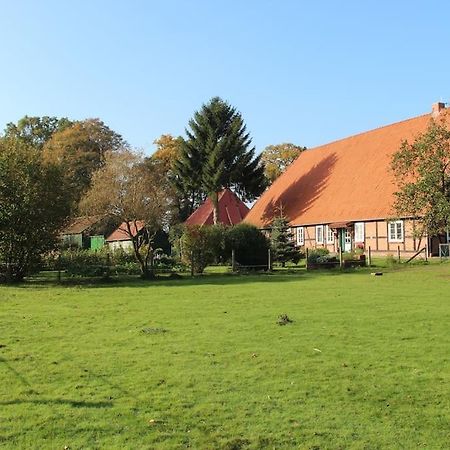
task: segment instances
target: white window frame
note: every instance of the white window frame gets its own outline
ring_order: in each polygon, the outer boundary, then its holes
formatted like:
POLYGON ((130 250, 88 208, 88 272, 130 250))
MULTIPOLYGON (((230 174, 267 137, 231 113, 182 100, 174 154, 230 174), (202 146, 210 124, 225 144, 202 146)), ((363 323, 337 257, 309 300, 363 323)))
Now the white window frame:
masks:
POLYGON ((322 225, 317 225, 315 228, 315 236, 316 244, 324 244, 324 226, 322 225), (319 232, 320 229, 320 234, 319 232), (320 240, 319 238, 320 236, 320 240))
POLYGON ((297 245, 304 245, 304 227, 297 227, 296 230, 296 239, 297 245))
POLYGON ((364 243, 365 239, 365 226, 364 222, 355 222, 354 225, 354 239, 355 243, 364 243))
POLYGON ((333 229, 328 226, 330 225, 326 225, 325 228, 325 232, 326 240, 327 244, 334 244, 334 233, 333 229))
POLYGON ((395 220, 397 221, 392 221, 388 222, 388 241, 391 242, 404 242, 404 221, 402 220, 395 220), (399 233, 398 233, 400 230, 400 237, 398 237, 399 233), (393 229, 390 227, 394 227, 393 229), (393 234, 391 233, 393 230, 393 234))

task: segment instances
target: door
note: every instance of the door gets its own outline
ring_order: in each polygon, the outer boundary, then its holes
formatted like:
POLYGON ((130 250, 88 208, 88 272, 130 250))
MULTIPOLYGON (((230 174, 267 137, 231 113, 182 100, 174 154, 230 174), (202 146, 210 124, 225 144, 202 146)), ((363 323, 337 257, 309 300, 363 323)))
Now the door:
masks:
POLYGON ((339 245, 343 252, 350 252, 352 249, 352 236, 351 229, 347 228, 340 228, 339 231, 339 245))
POLYGON ((351 252, 352 248, 352 234, 350 229, 348 227, 346 230, 345 228, 344 243, 344 251, 347 252, 351 252))

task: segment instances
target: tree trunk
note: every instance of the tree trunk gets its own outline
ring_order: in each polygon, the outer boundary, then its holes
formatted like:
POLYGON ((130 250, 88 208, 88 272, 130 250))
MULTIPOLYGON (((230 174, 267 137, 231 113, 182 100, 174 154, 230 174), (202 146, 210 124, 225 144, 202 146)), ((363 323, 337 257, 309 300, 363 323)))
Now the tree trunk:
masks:
MULTIPOLYGON (((147 258, 144 258, 141 253, 140 250, 143 244, 143 241, 137 232, 133 237, 133 233, 131 227, 131 221, 126 221, 127 230, 130 238, 131 238, 135 255, 136 258, 140 266, 141 274, 142 279, 151 279, 153 274, 149 272, 148 267, 148 263, 147 258)), ((134 222, 135 230, 137 230, 136 222, 134 222)))
POLYGON ((210 196, 213 206, 213 224, 216 225, 219 223, 219 207, 218 194, 219 193, 215 192, 210 196))

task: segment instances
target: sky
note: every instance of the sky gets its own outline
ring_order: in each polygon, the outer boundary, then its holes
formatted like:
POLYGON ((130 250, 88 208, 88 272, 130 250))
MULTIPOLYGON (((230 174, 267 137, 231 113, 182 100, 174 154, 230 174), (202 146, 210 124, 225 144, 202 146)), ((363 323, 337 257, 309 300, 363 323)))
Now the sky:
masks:
POLYGON ((450 101, 450 2, 427 0, 329 1, 277 0, 107 0, 49 1, 0 0, 0 131, 9 122, 15 122, 24 116, 61 116, 76 119, 98 117, 135 147, 150 153, 154 150, 153 141, 163 134, 182 135, 192 114, 213 96, 221 96, 241 112, 258 153, 267 145, 285 142, 311 147, 431 111, 433 101, 450 101))

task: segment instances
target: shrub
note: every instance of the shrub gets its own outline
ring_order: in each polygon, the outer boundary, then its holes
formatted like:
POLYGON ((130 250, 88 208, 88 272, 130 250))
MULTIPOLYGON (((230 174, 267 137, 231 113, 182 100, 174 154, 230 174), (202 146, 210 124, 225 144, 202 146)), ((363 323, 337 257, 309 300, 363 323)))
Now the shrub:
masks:
POLYGON ((244 223, 241 223, 232 227, 228 228, 225 234, 225 253, 229 259, 234 248, 236 261, 239 265, 247 266, 258 266, 267 269, 268 257, 269 241, 259 229, 252 225, 244 223))
POLYGON ((224 225, 209 225, 203 226, 193 225, 185 227, 181 239, 181 246, 182 262, 189 264, 193 264, 192 270, 196 273, 202 273, 207 265, 217 262, 223 253, 224 243, 224 225))
POLYGON ((99 276, 108 276, 109 274, 111 263, 106 252, 93 252, 89 250, 68 250, 61 253, 60 257, 54 260, 55 265, 55 269, 61 269, 66 271, 70 276, 94 277, 99 276))
POLYGON ((395 266, 398 262, 398 260, 391 254, 387 254, 386 257, 385 262, 387 267, 391 267, 395 266))
POLYGON ((308 254, 308 263, 313 264, 318 264, 323 263, 328 261, 330 257, 329 253, 330 253, 328 249, 324 248, 316 248, 318 249, 311 250, 308 254))
POLYGON ((355 254, 352 252, 344 252, 343 251, 342 256, 343 261, 347 261, 354 260, 355 258, 355 254))

